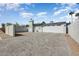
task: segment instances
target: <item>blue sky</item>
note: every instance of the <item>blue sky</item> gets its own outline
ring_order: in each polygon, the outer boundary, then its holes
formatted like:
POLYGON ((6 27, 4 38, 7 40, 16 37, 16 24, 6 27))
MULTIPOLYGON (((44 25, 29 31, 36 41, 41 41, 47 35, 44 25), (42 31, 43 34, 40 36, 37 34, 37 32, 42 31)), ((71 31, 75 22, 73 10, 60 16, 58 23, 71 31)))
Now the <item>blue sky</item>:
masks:
POLYGON ((17 4, 13 3, 1 4, 0 2, 0 24, 3 23, 8 23, 6 22, 11 23, 16 23, 16 22, 20 24, 28 24, 28 22, 29 22, 31 18, 36 22, 40 22, 44 21, 46 22, 55 21, 53 22, 60 21, 70 21, 70 18, 68 13, 72 11, 76 11, 79 10, 79 4, 75 3, 23 3, 17 4))

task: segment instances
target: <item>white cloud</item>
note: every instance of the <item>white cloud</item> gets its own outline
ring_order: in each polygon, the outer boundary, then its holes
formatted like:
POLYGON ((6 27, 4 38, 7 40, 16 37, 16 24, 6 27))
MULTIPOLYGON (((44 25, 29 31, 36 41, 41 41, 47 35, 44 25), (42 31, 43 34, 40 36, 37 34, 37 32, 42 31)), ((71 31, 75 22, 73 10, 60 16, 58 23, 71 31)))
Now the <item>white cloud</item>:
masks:
POLYGON ((33 17, 34 14, 33 13, 21 12, 20 15, 21 16, 24 18, 29 18, 33 17))
POLYGON ((79 9, 77 9, 75 13, 79 13, 79 9))
POLYGON ((18 9, 20 6, 20 4, 10 3, 8 4, 6 4, 6 9, 9 10, 13 10, 11 9, 15 10, 19 10, 18 9))
POLYGON ((65 15, 60 17, 59 16, 59 20, 68 22, 71 21, 71 17, 69 15, 65 15))
POLYGON ((27 5, 31 5, 33 3, 26 3, 27 5))
POLYGON ((76 3, 59 3, 62 7, 66 5, 68 5, 70 7, 74 7, 78 4, 76 3))
POLYGON ((75 11, 79 9, 75 7, 78 5, 75 3, 61 3, 61 8, 60 6, 59 10, 55 11, 54 14, 56 16, 62 14, 60 13, 66 14, 72 11, 75 11))
POLYGON ((64 12, 67 12, 67 9, 60 9, 54 12, 54 14, 55 16, 59 15, 64 12))
POLYGON ((59 18, 62 19, 66 19, 70 18, 69 15, 65 15, 65 16, 59 18))
POLYGON ((53 10, 57 10, 59 8, 55 7, 54 6, 53 10))
POLYGON ((20 9, 19 7, 19 11, 25 11, 25 8, 21 7, 20 9))
POLYGON ((41 12, 37 13, 37 16, 42 16, 47 14, 47 12, 41 12))
POLYGON ((72 10, 72 8, 68 6, 64 8, 68 9, 66 10, 72 10))
POLYGON ((68 3, 67 2, 68 6, 73 7, 77 5, 76 3, 68 3))
POLYGON ((64 9, 62 8, 67 9, 71 11, 72 11, 76 9, 77 3, 59 3, 58 6, 60 4, 61 5, 60 9, 64 9))
POLYGON ((25 3, 26 5, 24 9, 23 6, 22 8, 20 3, 3 3, 1 4, 0 5, 0 12, 2 10, 3 12, 3 8, 5 10, 10 10, 14 11, 12 10, 16 11, 21 12, 25 11, 25 8, 28 9, 29 9, 28 5, 29 6, 35 7, 35 5, 31 3, 25 3))
POLYGON ((26 3, 26 5, 31 6, 34 8, 35 6, 35 4, 31 3, 26 3))
POLYGON ((0 7, 4 7, 6 5, 4 3, 0 3, 0 7))
POLYGON ((17 3, 2 3, 1 5, 0 3, 0 7, 3 11, 3 9, 6 10, 12 10, 16 11, 20 10, 19 6, 20 8, 20 4, 19 3, 15 4, 17 3))
POLYGON ((66 4, 62 4, 62 6, 68 5, 64 8, 71 11, 75 11, 79 8, 75 7, 77 6, 77 3, 64 3, 66 4))
POLYGON ((4 3, 0 3, 0 12, 4 11, 5 10, 4 7, 5 9, 5 4, 4 3))

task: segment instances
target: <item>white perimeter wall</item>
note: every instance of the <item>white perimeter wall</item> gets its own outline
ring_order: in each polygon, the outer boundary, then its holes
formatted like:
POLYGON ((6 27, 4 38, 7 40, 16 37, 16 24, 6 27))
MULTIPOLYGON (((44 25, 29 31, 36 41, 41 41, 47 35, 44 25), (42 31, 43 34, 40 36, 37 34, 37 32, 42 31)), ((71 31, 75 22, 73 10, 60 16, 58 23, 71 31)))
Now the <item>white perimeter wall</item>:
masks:
POLYGON ((68 26, 68 30, 69 28, 68 32, 71 37, 76 41, 79 43, 79 20, 77 23, 77 21, 73 23, 68 26))
POLYGON ((14 25, 7 25, 9 26, 5 25, 5 33, 11 36, 15 36, 15 30, 14 25))
POLYGON ((66 33, 66 27, 63 25, 59 26, 43 26, 45 27, 37 26, 35 28, 35 32, 47 32, 60 33, 66 33))
POLYGON ((35 26, 34 28, 34 32, 43 32, 42 28, 44 27, 39 26, 35 26))
POLYGON ((27 32, 28 30, 29 29, 25 26, 16 26, 15 28, 15 32, 27 32))

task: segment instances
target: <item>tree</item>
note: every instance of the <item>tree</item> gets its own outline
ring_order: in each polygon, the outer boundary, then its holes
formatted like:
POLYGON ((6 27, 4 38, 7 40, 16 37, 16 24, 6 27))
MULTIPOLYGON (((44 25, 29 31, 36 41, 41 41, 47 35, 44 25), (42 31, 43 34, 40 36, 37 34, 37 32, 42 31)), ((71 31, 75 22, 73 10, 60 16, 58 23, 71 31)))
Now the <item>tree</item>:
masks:
POLYGON ((2 28, 1 29, 4 33, 5 31, 5 25, 6 24, 2 23, 2 28))
POLYGON ((32 21, 32 17, 30 20, 32 21))
POLYGON ((11 25, 13 24, 11 23, 6 23, 8 25, 6 26, 11 25))
POLYGON ((74 13, 75 12, 71 12, 68 14, 72 16, 74 13))
POLYGON ((18 26, 20 25, 16 22, 16 24, 14 25, 18 26))
POLYGON ((41 23, 42 25, 43 28, 46 23, 44 21, 41 23))
POLYGON ((77 16, 79 20, 79 13, 78 13, 74 16, 77 16))
POLYGON ((5 28, 5 24, 3 22, 2 24, 2 28, 5 28))
POLYGON ((73 22, 72 14, 73 16, 74 12, 70 12, 69 15, 70 15, 72 19, 71 19, 73 22))

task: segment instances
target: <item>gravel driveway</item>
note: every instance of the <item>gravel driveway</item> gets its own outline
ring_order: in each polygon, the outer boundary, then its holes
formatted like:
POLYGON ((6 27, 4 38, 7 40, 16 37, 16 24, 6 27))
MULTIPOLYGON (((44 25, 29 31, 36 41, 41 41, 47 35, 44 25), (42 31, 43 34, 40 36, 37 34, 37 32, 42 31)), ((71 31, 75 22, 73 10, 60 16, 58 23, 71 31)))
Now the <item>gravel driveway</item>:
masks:
POLYGON ((64 34, 60 34, 59 32, 59 34, 53 33, 21 33, 22 35, 10 38, 8 38, 5 40, 0 40, 0 55, 2 55, 9 56, 7 55, 12 56, 66 56, 70 55, 70 51, 69 46, 68 47, 66 40, 65 42, 65 38, 64 34))

